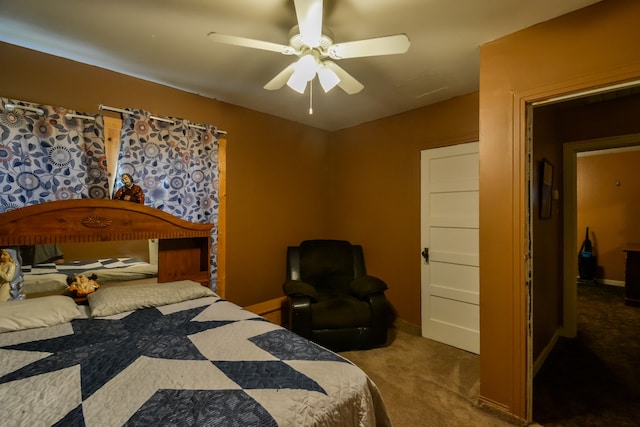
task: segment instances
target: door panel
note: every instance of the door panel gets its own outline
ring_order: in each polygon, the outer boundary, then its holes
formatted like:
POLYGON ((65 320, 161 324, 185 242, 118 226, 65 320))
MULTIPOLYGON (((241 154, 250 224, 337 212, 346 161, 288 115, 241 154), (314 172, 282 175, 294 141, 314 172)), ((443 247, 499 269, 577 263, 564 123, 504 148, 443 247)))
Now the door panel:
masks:
POLYGON ((431 267, 431 286, 438 288, 438 294, 444 297, 475 304, 479 304, 479 295, 477 291, 479 287, 478 276, 478 270, 473 266, 468 266, 443 263, 434 263, 431 267))
POLYGON ((423 151, 421 155, 421 238, 422 248, 428 248, 428 260, 422 259, 422 336, 479 354, 479 176, 478 143, 471 143, 423 151))
POLYGON ((479 334, 479 327, 478 323, 479 315, 479 305, 475 304, 469 304, 445 298, 435 297, 431 299, 432 306, 430 310, 431 313, 429 338, 464 350, 479 354, 479 344, 476 348, 474 343, 478 340, 479 334))

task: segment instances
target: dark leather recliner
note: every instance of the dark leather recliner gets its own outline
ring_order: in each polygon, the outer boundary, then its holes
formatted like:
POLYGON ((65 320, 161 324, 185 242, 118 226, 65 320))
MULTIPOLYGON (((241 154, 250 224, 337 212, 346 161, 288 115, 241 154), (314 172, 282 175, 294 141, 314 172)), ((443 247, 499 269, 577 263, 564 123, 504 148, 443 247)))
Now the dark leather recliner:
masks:
POLYGON ((341 351, 372 348, 386 344, 389 311, 384 293, 388 286, 381 279, 367 275, 362 247, 342 240, 306 240, 297 247, 291 246, 287 248, 287 280, 282 287, 288 298, 289 328, 295 333, 334 351, 341 351))

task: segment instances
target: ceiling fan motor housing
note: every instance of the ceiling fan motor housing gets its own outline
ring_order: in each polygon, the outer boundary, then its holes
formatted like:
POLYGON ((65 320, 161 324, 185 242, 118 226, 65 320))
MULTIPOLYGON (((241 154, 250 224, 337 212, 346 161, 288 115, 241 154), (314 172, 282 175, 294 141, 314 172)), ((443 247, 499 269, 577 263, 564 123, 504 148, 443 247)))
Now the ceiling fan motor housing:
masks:
POLYGON ((312 48, 305 43, 300 33, 299 26, 295 25, 289 32, 289 45, 295 50, 297 55, 301 56, 311 51, 317 50, 321 58, 329 56, 328 52, 328 48, 333 45, 333 34, 327 27, 323 27, 319 46, 312 48))

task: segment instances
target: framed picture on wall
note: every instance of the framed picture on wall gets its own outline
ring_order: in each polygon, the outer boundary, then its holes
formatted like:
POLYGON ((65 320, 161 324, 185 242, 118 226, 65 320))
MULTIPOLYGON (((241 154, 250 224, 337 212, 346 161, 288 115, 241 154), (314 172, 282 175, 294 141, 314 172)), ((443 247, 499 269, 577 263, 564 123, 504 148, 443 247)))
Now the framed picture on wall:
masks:
POLYGON ((552 191, 553 181, 553 166, 546 158, 541 163, 541 175, 540 202, 540 219, 547 219, 551 218, 552 191))

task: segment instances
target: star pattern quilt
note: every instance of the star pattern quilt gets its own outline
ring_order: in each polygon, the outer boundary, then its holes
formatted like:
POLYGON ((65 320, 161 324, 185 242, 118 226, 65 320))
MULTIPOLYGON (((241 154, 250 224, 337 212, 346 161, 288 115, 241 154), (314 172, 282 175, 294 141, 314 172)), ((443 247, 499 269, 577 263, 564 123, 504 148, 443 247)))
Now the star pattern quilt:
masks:
POLYGON ((206 297, 153 308, 147 308, 103 318, 85 316, 59 325, 0 334, 0 418, 3 426, 280 426, 385 426, 390 424, 384 404, 374 383, 357 367, 342 357, 291 332, 218 297, 206 297))

